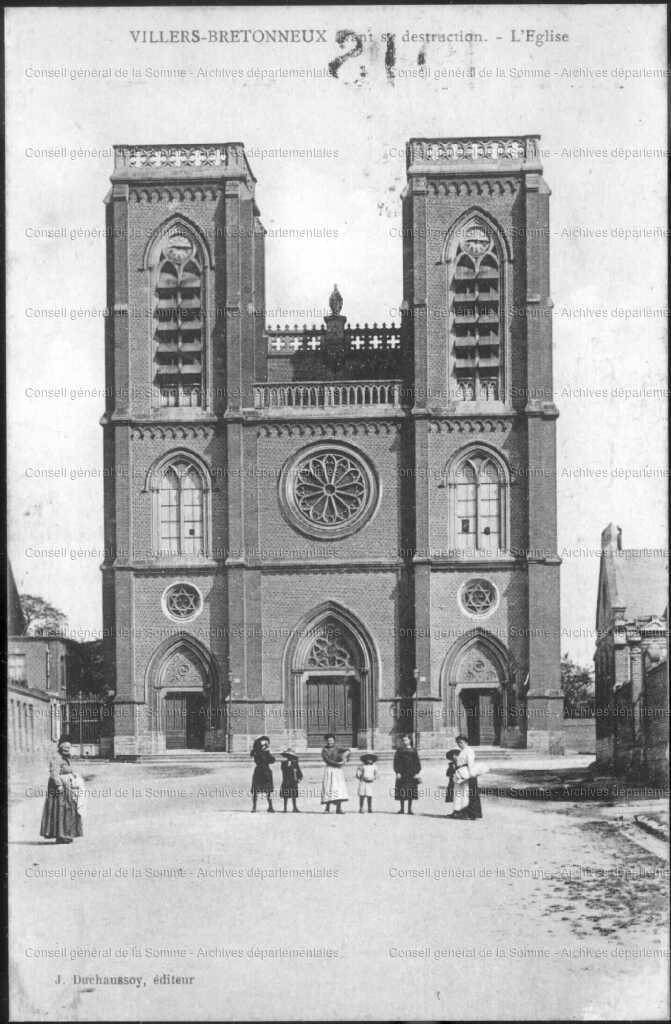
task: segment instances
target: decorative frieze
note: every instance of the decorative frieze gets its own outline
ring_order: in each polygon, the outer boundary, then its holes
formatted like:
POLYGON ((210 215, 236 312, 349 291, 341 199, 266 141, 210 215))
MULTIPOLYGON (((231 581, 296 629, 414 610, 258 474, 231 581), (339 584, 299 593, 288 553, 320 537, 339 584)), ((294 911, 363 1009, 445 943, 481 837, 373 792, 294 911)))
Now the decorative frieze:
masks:
POLYGON ((505 432, 511 427, 511 418, 476 418, 457 417, 453 418, 434 419, 429 422, 429 433, 464 433, 469 434, 505 432))
POLYGON ((435 196, 460 197, 494 197, 508 195, 514 196, 520 188, 520 182, 512 178, 504 178, 502 179, 432 179, 427 182, 427 194, 435 196))
POLYGON ((397 433, 400 427, 399 422, 371 421, 361 421, 353 422, 349 421, 339 423, 299 422, 267 423, 259 424, 257 428, 257 437, 326 438, 351 437, 374 435, 386 435, 397 433))
POLYGON ((175 201, 184 202, 216 201, 218 196, 218 188, 214 186, 206 186, 192 187, 169 185, 171 186, 163 186, 152 188, 130 188, 129 195, 131 202, 142 204, 155 204, 166 201, 171 202, 175 201))
POLYGON ((186 424, 148 424, 133 427, 131 434, 132 440, 162 440, 191 442, 196 440, 209 441, 213 437, 213 431, 211 427, 186 424))

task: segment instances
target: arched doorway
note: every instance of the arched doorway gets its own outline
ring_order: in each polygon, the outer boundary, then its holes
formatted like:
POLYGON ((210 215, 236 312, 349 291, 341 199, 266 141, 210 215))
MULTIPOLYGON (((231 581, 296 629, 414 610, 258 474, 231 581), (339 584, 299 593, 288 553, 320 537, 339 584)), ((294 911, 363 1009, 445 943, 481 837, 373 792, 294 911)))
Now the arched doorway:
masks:
POLYGON ((212 699, 216 689, 213 685, 215 677, 213 661, 209 652, 193 638, 181 634, 160 647, 155 653, 149 666, 150 700, 152 712, 152 730, 156 739, 156 746, 165 750, 202 749, 206 748, 208 731, 212 728, 212 699))
POLYGON ((501 643, 483 631, 471 635, 456 646, 449 654, 444 667, 444 683, 446 725, 452 732, 467 735, 470 745, 500 745, 503 731, 508 715, 509 683, 512 677, 507 652, 501 643))
POLYGON ((286 695, 291 729, 298 741, 309 748, 322 746, 324 733, 332 732, 339 746, 368 749, 372 747, 375 724, 374 679, 375 660, 372 643, 362 625, 345 609, 328 603, 298 626, 287 649, 286 672, 286 695))

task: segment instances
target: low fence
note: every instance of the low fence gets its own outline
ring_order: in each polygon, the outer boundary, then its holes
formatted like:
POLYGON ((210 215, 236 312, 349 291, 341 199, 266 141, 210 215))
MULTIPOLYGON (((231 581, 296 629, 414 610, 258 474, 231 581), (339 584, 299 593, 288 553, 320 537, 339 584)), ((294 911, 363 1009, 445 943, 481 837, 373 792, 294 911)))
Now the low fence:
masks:
POLYGON ((111 735, 112 725, 110 705, 99 699, 88 695, 81 695, 66 701, 63 711, 63 734, 69 736, 74 756, 96 757, 106 753, 105 740, 111 735))

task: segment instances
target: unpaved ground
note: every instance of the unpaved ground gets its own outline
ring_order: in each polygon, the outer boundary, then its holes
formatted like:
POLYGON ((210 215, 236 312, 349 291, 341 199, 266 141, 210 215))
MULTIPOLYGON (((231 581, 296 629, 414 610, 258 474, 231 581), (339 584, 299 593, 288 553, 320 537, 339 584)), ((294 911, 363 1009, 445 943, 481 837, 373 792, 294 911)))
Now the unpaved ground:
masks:
POLYGON ((318 800, 320 768, 308 766, 301 814, 249 814, 249 769, 241 766, 179 767, 93 763, 84 767, 91 792, 85 837, 66 847, 38 839, 44 779, 13 780, 10 809, 12 1017, 25 1020, 456 1019, 647 1019, 667 1016, 667 932, 668 864, 657 855, 663 846, 631 842, 633 806, 533 804, 494 798, 484 799, 482 822, 447 822, 442 798, 443 764, 425 766, 423 794, 413 818, 396 816, 390 767, 383 767, 373 816, 356 814, 353 780, 347 815, 323 815, 318 800), (127 984, 108 984, 103 978, 137 978, 127 984))

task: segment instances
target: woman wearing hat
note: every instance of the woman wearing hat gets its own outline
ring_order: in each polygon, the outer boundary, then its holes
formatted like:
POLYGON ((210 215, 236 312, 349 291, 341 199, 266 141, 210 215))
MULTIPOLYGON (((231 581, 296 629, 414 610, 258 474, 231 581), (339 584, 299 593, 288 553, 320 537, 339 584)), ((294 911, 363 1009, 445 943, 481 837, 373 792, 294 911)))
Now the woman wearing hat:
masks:
POLYGON ((71 762, 71 744, 66 738, 61 738, 58 744, 56 757, 50 762, 47 794, 42 815, 40 833, 42 837, 55 840, 57 844, 70 844, 74 838, 83 836, 83 824, 82 817, 84 792, 82 779, 75 771, 71 762))
POLYGON ((445 801, 447 803, 453 803, 454 799, 454 778, 457 768, 457 759, 460 752, 458 748, 451 748, 445 755, 448 762, 448 766, 446 770, 446 775, 448 779, 445 801))
POLYGON ((276 760, 270 752, 270 742, 268 736, 261 736, 256 739, 249 755, 255 760, 255 768, 253 773, 251 790, 253 799, 252 812, 257 812, 257 797, 259 793, 265 793, 268 801, 268 812, 274 812, 272 801, 272 795, 274 788, 271 766, 276 760))
POLYGON ((393 765, 396 776, 395 791, 395 799, 400 802, 399 814, 403 814, 406 800, 408 804, 408 815, 413 814, 412 804, 418 797, 418 776, 421 769, 421 764, 417 753, 412 744, 412 738, 408 735, 404 735, 401 740, 401 746, 395 753, 393 765))
POLYGON ((348 792, 342 768, 350 753, 349 749, 344 749, 336 747, 336 737, 332 734, 325 734, 325 745, 320 753, 325 764, 322 782, 321 802, 324 806, 325 812, 330 812, 330 805, 335 802, 337 814, 343 813, 341 804, 348 800, 348 792))
POLYGON ((474 820, 482 817, 482 813, 477 778, 478 774, 475 763, 475 753, 468 743, 468 739, 464 735, 460 735, 455 738, 460 751, 455 761, 456 767, 454 775, 454 811, 449 817, 456 819, 465 819, 474 820))
POLYGON ((356 777, 358 779, 359 813, 363 813, 364 807, 364 800, 367 801, 368 812, 372 813, 372 807, 373 785, 377 779, 378 773, 375 763, 378 759, 376 755, 372 753, 365 753, 361 755, 361 765, 357 768, 356 777))
POLYGON ((298 755, 291 747, 281 753, 282 760, 280 765, 282 773, 282 782, 280 790, 280 796, 284 802, 284 812, 287 812, 288 800, 291 798, 294 812, 300 812, 297 806, 298 786, 303 778, 303 774, 299 766, 298 755))

